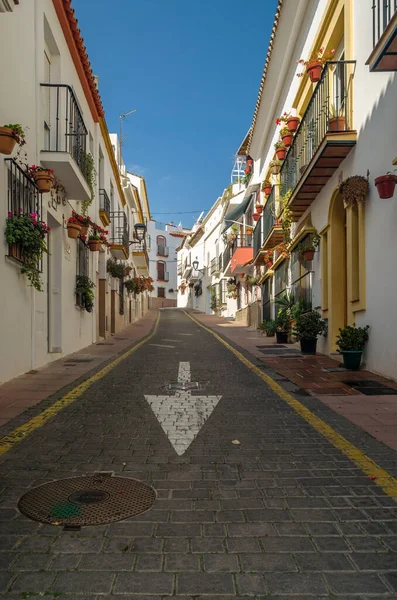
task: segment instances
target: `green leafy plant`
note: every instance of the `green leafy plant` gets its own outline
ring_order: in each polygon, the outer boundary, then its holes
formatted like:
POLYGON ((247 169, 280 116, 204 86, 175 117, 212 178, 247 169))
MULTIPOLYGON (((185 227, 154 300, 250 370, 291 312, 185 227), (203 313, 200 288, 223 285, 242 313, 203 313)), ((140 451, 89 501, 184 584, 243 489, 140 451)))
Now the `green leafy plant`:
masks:
POLYGON ((217 311, 219 307, 219 301, 216 293, 216 289, 212 287, 211 292, 211 299, 210 306, 212 311, 217 311))
POLYGON ((277 315, 276 322, 277 330, 281 332, 290 332, 290 324, 292 312, 295 302, 293 294, 286 292, 280 297, 275 299, 274 303, 280 308, 277 315))
POLYGON ((296 302, 295 302, 291 309, 291 315, 292 319, 296 319, 303 313, 308 311, 308 309, 307 305, 303 299, 300 299, 296 302))
POLYGON ((274 147, 276 150, 280 148, 284 148, 285 146, 284 142, 282 140, 278 140, 274 145, 274 147))
POLYGON ((339 328, 339 334, 336 341, 336 345, 338 348, 338 352, 341 353, 344 351, 363 351, 365 345, 369 338, 368 332, 369 326, 359 327, 347 325, 345 328, 339 328))
POLYGON ((296 323, 293 332, 298 340, 307 339, 311 339, 316 338, 320 335, 326 334, 327 329, 327 325, 325 320, 321 319, 320 314, 316 311, 313 310, 308 312, 301 314, 297 317, 296 323))
POLYGON ((280 117, 276 119, 276 124, 279 125, 282 123, 286 123, 291 117, 292 116, 291 113, 284 112, 280 117))
POLYGON ((269 337, 275 336, 274 335, 276 331, 276 322, 273 320, 265 320, 259 325, 259 329, 269 337))
POLYGON ((290 319, 285 309, 280 309, 278 312, 275 322, 276 326, 276 331, 280 332, 281 333, 289 333, 290 329, 290 319))
POLYGON ((202 285, 201 281, 194 286, 194 291, 195 297, 200 297, 202 294, 202 285))
POLYGON ((339 191, 343 199, 346 206, 352 206, 360 203, 364 203, 369 191, 369 184, 368 179, 359 175, 355 175, 348 178, 341 183, 339 187, 339 191))
POLYGON ((280 218, 281 226, 283 230, 283 239, 285 244, 290 244, 291 240, 292 211, 288 208, 288 203, 292 193, 292 190, 288 190, 282 197, 281 199, 283 210, 282 208, 282 213, 280 218))
POLYGON ((93 201, 95 197, 95 193, 96 179, 97 173, 95 167, 95 163, 93 155, 89 152, 84 154, 85 178, 90 190, 90 199, 82 201, 82 214, 86 215, 88 208, 93 201))
POLYGON ((311 235, 299 245, 299 254, 301 258, 305 252, 309 251, 313 251, 313 252, 317 250, 319 246, 321 238, 320 237, 317 233, 315 233, 311 235))
POLYGON ((339 108, 338 108, 333 104, 330 105, 329 114, 329 118, 335 118, 344 116, 344 104, 343 102, 339 108))
POLYGON ((94 292, 95 285, 93 281, 87 276, 77 276, 76 281, 76 295, 78 295, 80 299, 80 304, 87 312, 91 313, 93 312, 95 295, 94 292))
POLYGON ((46 223, 37 219, 37 213, 24 214, 20 213, 16 214, 9 212, 6 221, 5 236, 6 240, 9 245, 15 244, 19 246, 23 263, 21 267, 21 273, 26 275, 31 285, 38 291, 42 291, 42 283, 39 271, 39 265, 44 253, 48 253, 46 237, 50 230, 46 223))
POLYGON ((125 272, 126 267, 124 263, 120 262, 118 262, 114 259, 110 257, 107 261, 107 273, 116 278, 123 279, 125 272))
POLYGON ((4 127, 12 130, 14 138, 19 145, 20 146, 22 146, 26 144, 25 132, 23 128, 20 124, 7 124, 2 126, 4 127))
POLYGON ((290 134, 291 133, 288 127, 284 127, 280 130, 280 134, 281 136, 290 134))
POLYGON ((245 281, 247 282, 249 286, 253 286, 258 285, 259 279, 259 277, 251 275, 246 275, 245 277, 245 281))

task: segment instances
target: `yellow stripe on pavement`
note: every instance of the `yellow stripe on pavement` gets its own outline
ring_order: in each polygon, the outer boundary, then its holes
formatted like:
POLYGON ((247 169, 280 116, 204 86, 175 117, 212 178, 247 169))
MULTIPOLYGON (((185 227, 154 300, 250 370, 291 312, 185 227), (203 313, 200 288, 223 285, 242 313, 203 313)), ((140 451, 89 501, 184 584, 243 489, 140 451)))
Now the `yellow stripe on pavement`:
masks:
POLYGON ((93 375, 73 389, 64 396, 42 412, 8 434, 0 439, 0 456, 8 451, 15 445, 23 440, 34 431, 42 426, 50 419, 81 396, 94 383, 100 380, 119 364, 152 338, 156 334, 160 318, 160 312, 158 312, 154 328, 152 332, 131 348, 93 375))
POLYGON ((241 353, 229 344, 219 335, 212 330, 201 323, 190 314, 184 311, 189 318, 212 335, 229 350, 248 368, 252 371, 260 378, 283 400, 292 408, 307 422, 311 425, 338 449, 361 469, 382 488, 384 492, 393 498, 397 503, 397 479, 392 476, 375 462, 333 429, 332 427, 315 415, 306 407, 289 393, 273 379, 262 371, 251 362, 241 353))

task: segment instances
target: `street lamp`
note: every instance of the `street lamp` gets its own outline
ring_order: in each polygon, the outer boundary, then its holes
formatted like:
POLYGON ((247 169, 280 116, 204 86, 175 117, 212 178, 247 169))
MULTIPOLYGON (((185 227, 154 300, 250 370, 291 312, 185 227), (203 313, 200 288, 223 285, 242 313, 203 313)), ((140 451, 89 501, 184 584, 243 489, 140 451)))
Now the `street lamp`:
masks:
POLYGON ((196 257, 196 260, 192 262, 192 266, 194 270, 204 274, 205 272, 205 270, 203 269, 199 269, 199 263, 196 257))
POLYGON ((135 239, 129 241, 129 245, 134 244, 139 244, 144 240, 147 228, 145 223, 136 223, 134 226, 134 236, 133 236, 135 239))

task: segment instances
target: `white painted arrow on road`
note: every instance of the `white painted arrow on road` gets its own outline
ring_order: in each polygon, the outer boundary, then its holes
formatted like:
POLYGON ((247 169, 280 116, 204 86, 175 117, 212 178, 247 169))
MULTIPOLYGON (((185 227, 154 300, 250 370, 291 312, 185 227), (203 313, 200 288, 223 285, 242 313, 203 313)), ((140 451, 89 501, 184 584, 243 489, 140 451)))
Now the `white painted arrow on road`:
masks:
MULTIPOLYGON (((178 455, 184 454, 190 445, 197 436, 205 422, 209 417, 220 400, 222 396, 192 396, 190 390, 177 390, 174 396, 170 396, 162 395, 158 396, 150 395, 144 395, 163 429, 178 455)), ((179 362, 178 383, 183 384, 191 383, 190 362, 179 362)))

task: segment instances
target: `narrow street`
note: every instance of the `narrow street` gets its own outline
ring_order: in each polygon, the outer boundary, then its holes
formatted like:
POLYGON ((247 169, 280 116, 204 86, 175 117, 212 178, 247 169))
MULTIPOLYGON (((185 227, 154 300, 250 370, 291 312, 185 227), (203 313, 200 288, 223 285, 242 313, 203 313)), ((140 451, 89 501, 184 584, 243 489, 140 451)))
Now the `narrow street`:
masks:
MULTIPOLYGON (((163 310, 153 336, 100 377, 63 409, 57 399, 53 416, 19 442, 2 442, 0 516, 0 598, 64 597, 100 597, 157 598, 174 595, 185 598, 254 596, 281 599, 354 598, 397 598, 397 509, 395 505, 397 453, 376 441, 369 445, 372 457, 357 451, 356 464, 295 409, 262 379, 230 349, 181 310, 163 310), (100 492, 95 498, 89 485, 74 503, 66 493, 61 510, 44 513, 46 522, 40 523, 18 512, 18 502, 28 491, 47 482, 97 474, 89 480, 104 490, 112 477, 134 478, 152 485, 158 494, 151 508, 143 513, 120 521, 122 500, 131 500, 121 481, 112 492, 100 492), (94 504, 105 524, 64 530, 62 519, 78 514, 78 506, 91 508, 94 504), (381 475, 371 458, 392 477, 381 475)), ((349 443, 360 444, 359 429, 335 414, 331 427, 341 426, 349 443)), ((329 408, 316 413, 317 422, 326 423, 329 408)), ((298 398, 300 406, 311 408, 308 398, 298 398)), ((45 401, 34 409, 34 416, 49 405, 45 401)), ((246 356, 252 365, 258 368, 257 358, 246 356)), ((48 500, 44 493, 38 505, 48 500)))

